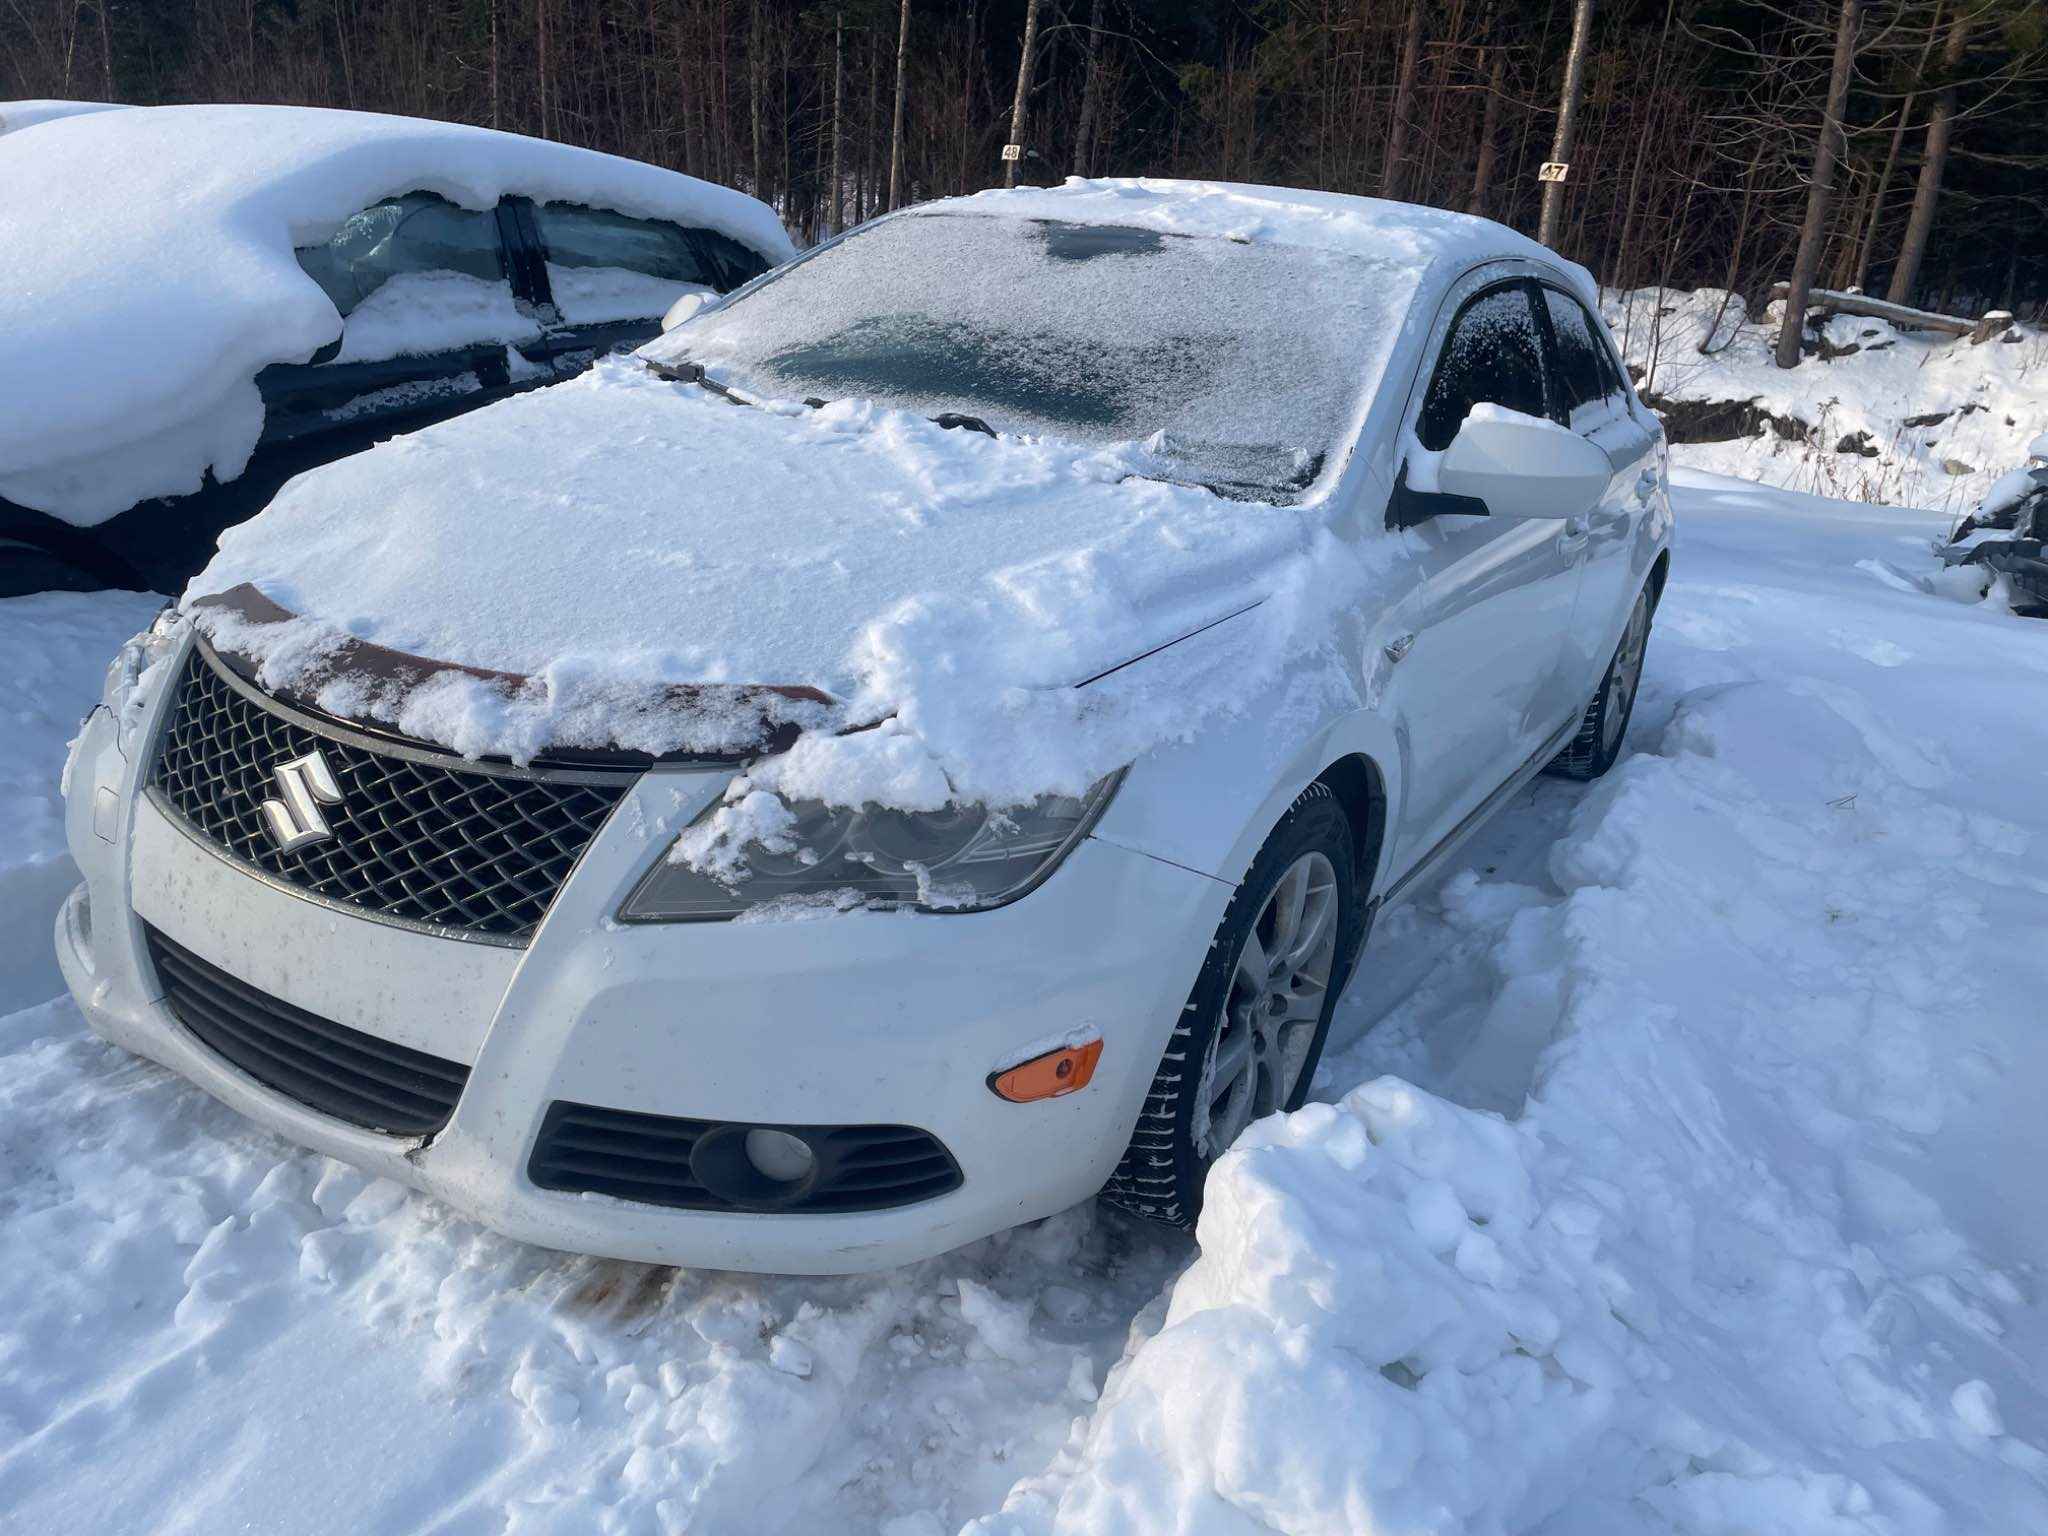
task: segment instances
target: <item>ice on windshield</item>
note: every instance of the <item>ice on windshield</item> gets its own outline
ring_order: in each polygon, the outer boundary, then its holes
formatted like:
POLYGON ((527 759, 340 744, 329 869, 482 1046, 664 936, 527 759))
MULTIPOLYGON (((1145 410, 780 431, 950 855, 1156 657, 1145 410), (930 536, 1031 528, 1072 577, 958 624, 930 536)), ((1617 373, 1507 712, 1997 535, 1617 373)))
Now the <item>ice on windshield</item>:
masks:
POLYGON ((1375 381, 1414 282, 1415 264, 1295 245, 1180 235, 1136 228, 948 212, 888 219, 820 253, 668 338, 656 352, 704 364, 717 379, 765 396, 810 399, 870 398, 935 416, 952 411, 980 418, 995 429, 1104 444, 1168 434, 1155 447, 1195 478, 1287 496, 1304 488, 1349 435, 1362 396, 1375 381))

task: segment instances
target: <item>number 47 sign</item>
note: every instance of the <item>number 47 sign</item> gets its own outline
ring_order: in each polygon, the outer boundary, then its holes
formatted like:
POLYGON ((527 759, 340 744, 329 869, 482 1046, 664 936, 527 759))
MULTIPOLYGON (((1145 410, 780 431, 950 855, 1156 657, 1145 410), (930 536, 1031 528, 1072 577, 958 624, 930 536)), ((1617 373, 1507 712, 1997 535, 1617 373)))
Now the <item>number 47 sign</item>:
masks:
POLYGON ((1569 162, 1544 162, 1539 169, 1539 182, 1565 182, 1568 176, 1569 162))

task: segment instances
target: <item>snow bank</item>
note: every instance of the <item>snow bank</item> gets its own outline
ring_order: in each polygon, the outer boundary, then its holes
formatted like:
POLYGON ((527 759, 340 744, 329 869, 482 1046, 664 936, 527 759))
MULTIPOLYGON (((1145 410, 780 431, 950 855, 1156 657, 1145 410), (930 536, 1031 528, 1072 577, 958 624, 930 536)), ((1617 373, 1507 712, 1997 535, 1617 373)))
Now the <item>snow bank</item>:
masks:
POLYGON ((2017 340, 1978 344, 1939 333, 1900 330, 1880 319, 1837 314, 1824 325, 1825 351, 1783 371, 1772 361, 1780 304, 1752 319, 1739 297, 1714 288, 1685 293, 1646 289, 1606 293, 1602 308, 1624 353, 1681 437, 1707 433, 1720 440, 1675 443, 1674 462, 1812 493, 1958 513, 1976 505, 2003 473, 2026 461, 2029 443, 2048 422, 2048 334, 2020 327, 2017 340))
MULTIPOLYGON (((2014 716, 2014 691, 2048 697, 2048 629, 1882 584, 1854 560, 1875 546, 1926 563, 1927 516, 1910 539, 1835 505, 1696 485, 1685 506, 1689 538, 1661 617, 1635 755, 1578 800, 1539 889, 1459 875, 1437 900, 1452 928, 1494 935, 1478 956, 1499 993, 1423 1015, 1435 1051, 1472 1036, 1471 1007, 1503 1038, 1547 1031, 1525 1112, 1511 1122, 1386 1077, 1253 1128, 1210 1176, 1196 1265, 1176 1284, 1162 1327, 1137 1344, 1057 1466, 1020 1486, 980 1533, 1658 1532, 1963 1533, 2048 1527, 2048 1407, 2040 1380, 2048 1329, 2036 1291, 2044 1207, 2030 1162, 2045 1139, 2020 1108, 2048 1057, 2038 1018, 2048 959, 2032 936, 2048 900, 2024 872, 2048 831, 2040 797, 1994 793, 2039 772, 2048 710, 2014 716)), ((1366 970, 1404 963, 1376 944, 1366 970)))
POLYGON ((0 246, 11 254, 0 274, 0 494, 84 525, 100 521, 145 497, 195 491, 208 470, 224 480, 241 472, 261 430, 262 407, 252 380, 266 364, 304 361, 342 330, 333 305, 294 260, 293 248, 328 238, 348 217, 382 197, 426 190, 469 208, 491 208, 504 193, 599 204, 631 215, 675 220, 719 230, 781 261, 793 248, 769 208, 739 193, 659 168, 568 146, 459 125, 299 107, 137 108, 73 117, 0 140, 0 246))

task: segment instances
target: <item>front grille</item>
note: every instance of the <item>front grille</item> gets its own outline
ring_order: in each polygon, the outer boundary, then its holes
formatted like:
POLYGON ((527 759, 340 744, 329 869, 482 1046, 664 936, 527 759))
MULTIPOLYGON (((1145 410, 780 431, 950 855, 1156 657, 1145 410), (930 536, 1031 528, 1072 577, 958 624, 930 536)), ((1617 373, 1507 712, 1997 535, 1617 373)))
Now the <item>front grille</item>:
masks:
POLYGON ((315 1110, 362 1127, 398 1135, 421 1136, 437 1133, 447 1122, 466 1083, 468 1067, 339 1025, 268 995, 202 959, 145 924, 146 945, 170 1011, 191 1036, 254 1080, 315 1110))
POLYGON ((530 937, 586 846, 632 782, 634 774, 517 769, 477 763, 372 737, 288 708, 232 676, 203 646, 194 646, 164 732, 153 781, 169 805, 204 837, 269 874, 312 893, 388 919, 415 922, 501 942, 523 943, 530 937), (285 853, 271 838, 262 806, 280 795, 275 769, 318 749, 340 791, 339 803, 318 806, 333 835, 285 853))
POLYGON ((549 1107, 529 1163, 529 1179, 540 1188, 578 1193, 597 1193, 628 1201, 694 1210, 851 1213, 903 1206, 944 1194, 962 1183, 960 1169, 944 1145, 926 1131, 902 1126, 771 1127, 805 1140, 816 1159, 816 1175, 800 1185, 778 1190, 750 1190, 736 1172, 741 1138, 754 1126, 669 1117, 559 1101, 549 1107))

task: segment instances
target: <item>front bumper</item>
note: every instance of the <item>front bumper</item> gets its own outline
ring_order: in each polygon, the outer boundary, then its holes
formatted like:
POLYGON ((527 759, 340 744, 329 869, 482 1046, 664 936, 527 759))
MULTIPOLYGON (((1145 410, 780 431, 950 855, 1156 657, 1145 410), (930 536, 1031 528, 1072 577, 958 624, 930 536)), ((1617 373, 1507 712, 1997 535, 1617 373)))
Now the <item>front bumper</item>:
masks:
POLYGON ((246 1116, 304 1145, 426 1192, 504 1234, 546 1246, 640 1261, 796 1273, 852 1273, 904 1263, 1066 1207, 1092 1194, 1113 1170, 1230 889, 1220 882, 1090 838, 1039 892, 999 910, 969 915, 852 913, 806 922, 620 926, 611 914, 674 832, 726 785, 726 771, 660 770, 645 775, 599 834, 526 949, 471 943, 369 920, 263 879, 222 857, 140 789, 141 768, 122 759, 109 715, 87 722, 72 773, 69 840, 86 880, 59 915, 56 948, 71 991, 98 1034, 174 1070, 246 1116), (556 1100, 720 1122, 914 1125, 943 1141, 964 1175, 956 1190, 918 1204, 861 1214, 691 1212, 534 1187, 525 1170, 544 1115, 556 1100), (299 1008, 471 1068, 448 1126, 424 1142, 360 1129, 265 1088, 198 1042, 168 1011, 144 945, 144 921, 198 955, 299 1008), (1078 1094, 1021 1106, 996 1099, 985 1078, 1034 1044, 1082 1025, 1100 1029, 1106 1046, 1093 1083, 1078 1094))

